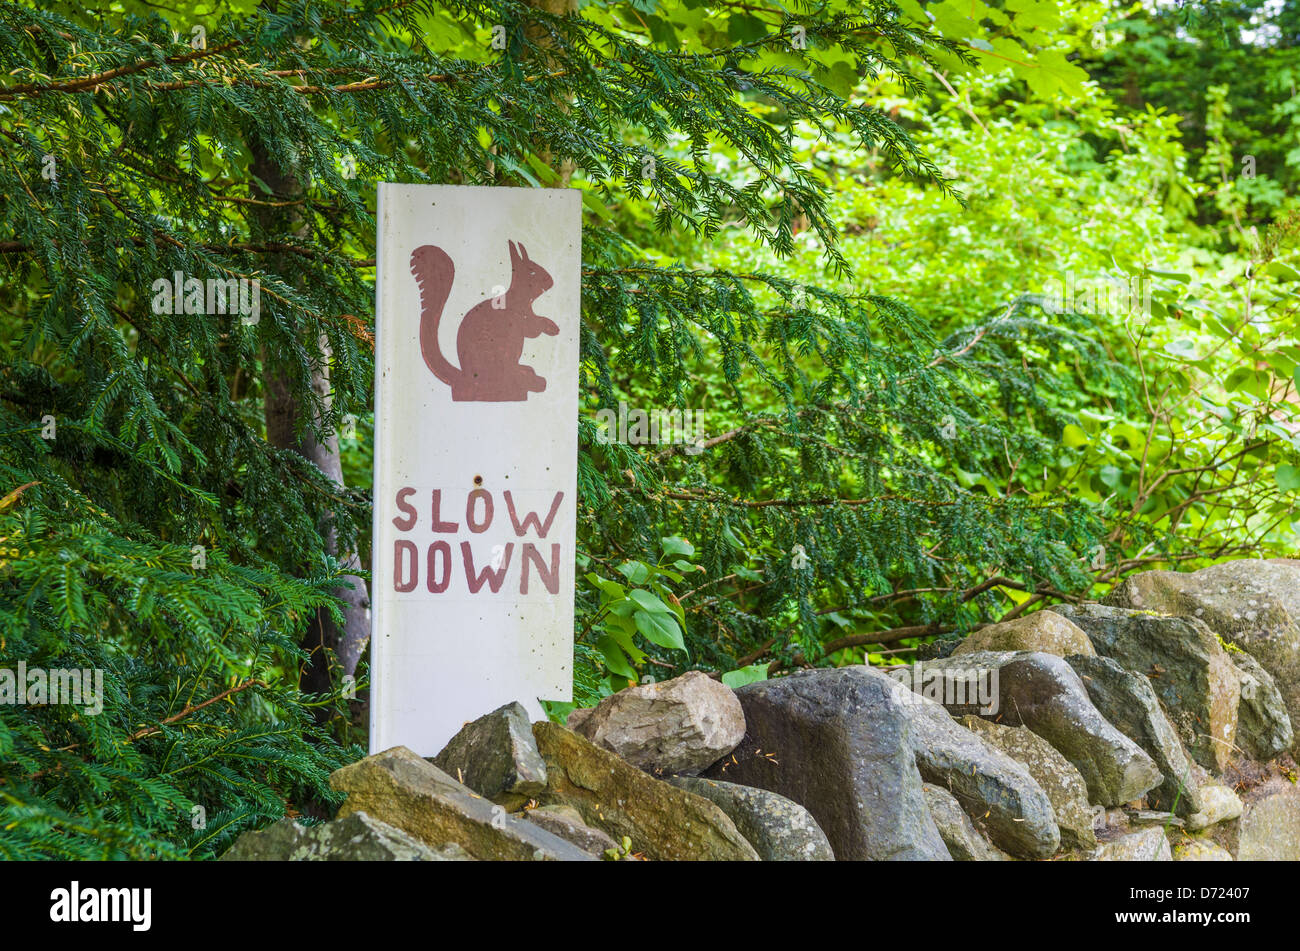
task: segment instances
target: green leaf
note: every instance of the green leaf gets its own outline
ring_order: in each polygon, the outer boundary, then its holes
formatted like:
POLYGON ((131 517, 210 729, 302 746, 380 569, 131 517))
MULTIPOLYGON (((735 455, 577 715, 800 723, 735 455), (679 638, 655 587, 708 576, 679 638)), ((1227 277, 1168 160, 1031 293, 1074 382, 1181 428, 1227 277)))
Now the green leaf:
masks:
POLYGON ((503 152, 494 156, 494 161, 523 179, 532 187, 539 188, 541 184, 531 170, 513 159, 510 155, 503 152))
POLYGON ((1232 392, 1241 387, 1246 380, 1253 378, 1254 372, 1250 367, 1238 367, 1229 374, 1223 385, 1226 392, 1232 392))
POLYGON ((932 3, 925 9, 934 19, 934 29, 947 37, 960 39, 969 35, 976 27, 971 18, 969 4, 964 0, 942 0, 938 3, 932 3))
POLYGON ((650 578, 652 573, 650 567, 642 562, 634 561, 621 564, 618 570, 623 574, 631 584, 636 585, 642 584, 650 578))
POLYGON ((611 616, 607 618, 602 626, 605 631, 631 659, 634 664, 641 664, 647 656, 643 650, 635 644, 634 636, 638 630, 632 618, 611 616))
POLYGON ((745 44, 761 38, 774 31, 762 20, 751 15, 734 13, 728 18, 727 31, 728 38, 737 44, 745 44))
POLYGON ((671 50, 676 50, 679 45, 678 37, 673 25, 658 16, 650 16, 646 18, 646 23, 650 30, 652 38, 656 44, 660 44, 671 50))
POLYGON ((582 190, 582 201, 583 205, 603 219, 607 221, 612 220, 613 216, 611 211, 599 197, 592 190, 582 190))
POLYGON ((1082 428, 1074 424, 1068 424, 1063 428, 1062 440, 1065 445, 1070 448, 1075 448, 1087 445, 1089 441, 1088 437, 1082 428))
POLYGON ((539 700, 544 712, 549 720, 561 726, 565 725, 570 714, 578 707, 577 703, 570 701, 561 701, 539 700))
POLYGON ((836 62, 826 73, 820 77, 826 86, 845 99, 849 98, 860 81, 859 73, 852 65, 846 62, 836 62))
POLYGON ((665 613, 652 613, 648 611, 637 611, 634 617, 635 624, 640 633, 653 643, 662 647, 680 650, 685 650, 683 633, 675 618, 665 613))
POLYGON ((1276 466, 1275 479, 1280 489, 1287 492, 1293 492, 1300 488, 1300 467, 1286 464, 1276 466))
POLYGON ((608 611, 612 616, 630 618, 638 608, 635 602, 629 598, 624 598, 608 604, 608 611))
POLYGON ((1000 39, 995 45, 1002 56, 1018 61, 1012 69, 1016 76, 1024 80, 1037 97, 1048 100, 1058 93, 1072 99, 1082 98, 1084 91, 1083 83, 1089 79, 1087 72, 1068 60, 1065 53, 1059 50, 1041 49, 1031 62, 1022 62, 1029 54, 1017 45, 1000 39))
POLYGON ((1263 270, 1263 273, 1273 276, 1285 281, 1296 281, 1300 280, 1300 272, 1297 272, 1293 267, 1277 260, 1271 261, 1263 270))
POLYGON ((631 665, 621 649, 609 635, 600 635, 596 641, 596 646, 601 652, 608 669, 614 673, 629 679, 637 679, 638 675, 636 669, 631 665))
POLYGON ((1147 275, 1170 280, 1187 285, 1191 283, 1191 275, 1179 272, 1172 272, 1160 271, 1148 269, 1146 272, 1147 275))
POLYGON ((614 581, 600 577, 594 573, 589 573, 585 576, 587 581, 613 599, 621 598, 626 596, 626 589, 621 585, 614 581))
POLYGON ((674 536, 661 539, 662 549, 665 555, 683 555, 688 557, 694 555, 696 549, 691 543, 679 537, 674 536))
POLYGON ((1041 0, 1006 0, 1006 9, 1015 14, 1014 25, 1017 30, 1028 31, 1036 29, 1055 30, 1060 26, 1060 14, 1058 4, 1041 0))
POLYGON ((759 663, 725 672, 721 676, 721 683, 730 688, 735 689, 750 683, 768 680, 768 664, 759 663))
POLYGON ((644 610, 653 613, 667 614, 672 613, 668 605, 658 597, 648 591, 641 589, 633 589, 629 594, 629 598, 644 610))
POLYGON ((741 550, 745 548, 745 544, 732 528, 731 523, 725 523, 721 533, 722 537, 729 547, 737 551, 741 550))
POLYGON ((530 152, 526 156, 526 160, 531 168, 535 171, 542 182, 548 184, 552 183, 559 180, 559 175, 536 155, 530 152))

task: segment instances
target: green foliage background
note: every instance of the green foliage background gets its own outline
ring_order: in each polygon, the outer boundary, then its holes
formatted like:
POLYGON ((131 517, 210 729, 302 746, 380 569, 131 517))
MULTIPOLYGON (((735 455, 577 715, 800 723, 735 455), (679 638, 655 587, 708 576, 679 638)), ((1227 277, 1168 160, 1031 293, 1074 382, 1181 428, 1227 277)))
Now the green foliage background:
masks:
POLYGON ((0 667, 103 668, 107 697, 98 717, 64 706, 0 705, 0 857, 212 857, 241 831, 284 815, 329 815, 328 772, 362 753, 364 716, 342 682, 324 696, 299 690, 302 630, 345 572, 326 552, 330 531, 368 557, 375 181, 577 186, 585 201, 576 703, 587 703, 634 680, 703 667, 734 685, 803 664, 907 661, 932 638, 1103 589, 1130 571, 1292 551, 1300 470, 1294 403, 1300 354, 1295 333, 1296 9, 1242 1, 1154 11, 1135 3, 1063 2, 588 3, 564 18, 515 2, 146 4, 130 0, 92 11, 68 4, 0 4, 0 667), (322 414, 321 435, 355 416, 356 433, 341 440, 346 489, 265 438, 263 371, 270 356, 289 367, 293 398, 322 414), (150 283, 175 272, 260 279, 262 319, 151 312, 150 283), (704 410, 705 451, 602 440, 595 413, 619 405, 704 410), (1141 281, 1150 306, 1052 308, 1049 289, 1064 279, 1141 281), (261 211, 284 206, 255 161, 268 152, 303 177, 290 231, 269 228, 261 211), (334 391, 326 412, 310 381, 327 359, 334 391))

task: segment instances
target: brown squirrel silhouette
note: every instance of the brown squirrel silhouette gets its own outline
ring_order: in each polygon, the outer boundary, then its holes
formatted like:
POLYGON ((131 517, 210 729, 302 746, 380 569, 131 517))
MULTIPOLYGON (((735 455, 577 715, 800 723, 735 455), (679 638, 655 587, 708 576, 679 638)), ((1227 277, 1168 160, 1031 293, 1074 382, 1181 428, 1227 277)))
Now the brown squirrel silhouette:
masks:
POLYGON ((423 358, 434 376, 451 387, 453 401, 525 401, 530 392, 544 392, 546 380, 520 361, 525 338, 559 334, 559 328, 554 322, 533 312, 533 302, 555 283, 547 271, 531 259, 523 245, 510 240, 511 283, 504 295, 479 302, 464 316, 457 333, 458 368, 452 365, 439 349, 438 330, 454 279, 455 269, 451 258, 439 247, 427 244, 413 250, 409 267, 420 288, 421 314, 419 337, 423 358))

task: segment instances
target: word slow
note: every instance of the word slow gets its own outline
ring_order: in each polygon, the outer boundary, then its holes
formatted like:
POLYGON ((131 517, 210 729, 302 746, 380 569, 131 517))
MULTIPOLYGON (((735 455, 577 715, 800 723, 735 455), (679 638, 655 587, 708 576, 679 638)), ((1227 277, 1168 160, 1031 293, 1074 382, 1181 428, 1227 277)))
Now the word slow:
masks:
MULTIPOLYGON (((563 546, 558 542, 542 545, 560 509, 565 493, 556 491, 544 519, 537 511, 520 510, 511 491, 501 492, 513 537, 520 540, 531 530, 539 541, 509 541, 488 546, 468 540, 436 539, 424 546, 423 573, 426 591, 438 595, 451 589, 457 553, 468 593, 500 592, 513 566, 518 572, 518 591, 523 596, 535 589, 534 578, 551 594, 559 594, 563 546), (543 548, 549 549, 549 558, 543 556, 543 548)), ((408 538, 394 541, 392 578, 395 592, 410 593, 421 584, 421 547, 408 538)), ((464 528, 473 536, 489 532, 496 520, 497 504, 490 490, 479 488, 467 493, 464 514, 464 528)), ((393 524, 400 532, 412 532, 419 524, 419 512, 410 500, 418 491, 412 487, 403 487, 396 492, 395 505, 402 514, 393 518, 393 524)), ((435 534, 463 535, 461 523, 443 519, 443 489, 431 491, 431 520, 427 530, 435 534)))

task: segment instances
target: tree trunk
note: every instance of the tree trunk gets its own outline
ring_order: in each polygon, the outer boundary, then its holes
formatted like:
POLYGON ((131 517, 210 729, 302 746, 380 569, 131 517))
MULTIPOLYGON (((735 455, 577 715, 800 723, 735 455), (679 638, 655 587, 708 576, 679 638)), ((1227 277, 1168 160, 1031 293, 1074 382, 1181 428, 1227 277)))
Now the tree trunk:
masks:
MULTIPOLYGON (((353 573, 344 577, 353 587, 338 587, 331 592, 344 602, 344 624, 340 629, 327 610, 321 610, 312 618, 301 645, 312 657, 300 673, 300 688, 318 694, 330 691, 333 680, 326 648, 333 651, 338 661, 340 676, 353 676, 369 637, 369 598, 365 582, 353 573)), ((305 407, 293 396, 284 368, 270 353, 262 352, 264 409, 268 441, 277 448, 293 450, 319 468, 336 486, 344 487, 337 433, 330 431, 324 441, 317 440, 312 432, 320 417, 299 428, 305 407)), ((288 202, 302 196, 302 187, 294 168, 285 168, 257 142, 249 144, 253 155, 253 173, 267 184, 278 200, 288 202)), ((253 216, 265 234, 286 233, 306 234, 298 211, 258 207, 253 216)), ((317 342, 323 358, 321 367, 312 372, 312 386, 321 399, 323 411, 329 412, 332 402, 329 372, 330 346, 323 334, 317 342)), ((356 551, 339 552, 333 526, 325 528, 326 550, 352 571, 361 569, 356 551)))
MULTIPOLYGON (((563 160, 557 164, 549 150, 539 145, 537 152, 539 159, 548 166, 553 167, 559 178, 550 187, 568 187, 574 168, 573 161, 563 160)), ((579 5, 578 0, 526 0, 529 7, 557 16, 570 16, 577 13, 579 5)), ((550 45, 550 38, 534 23, 526 27, 526 34, 532 42, 543 48, 550 45)), ((569 108, 568 103, 562 100, 556 103, 557 107, 565 111, 569 108)))

